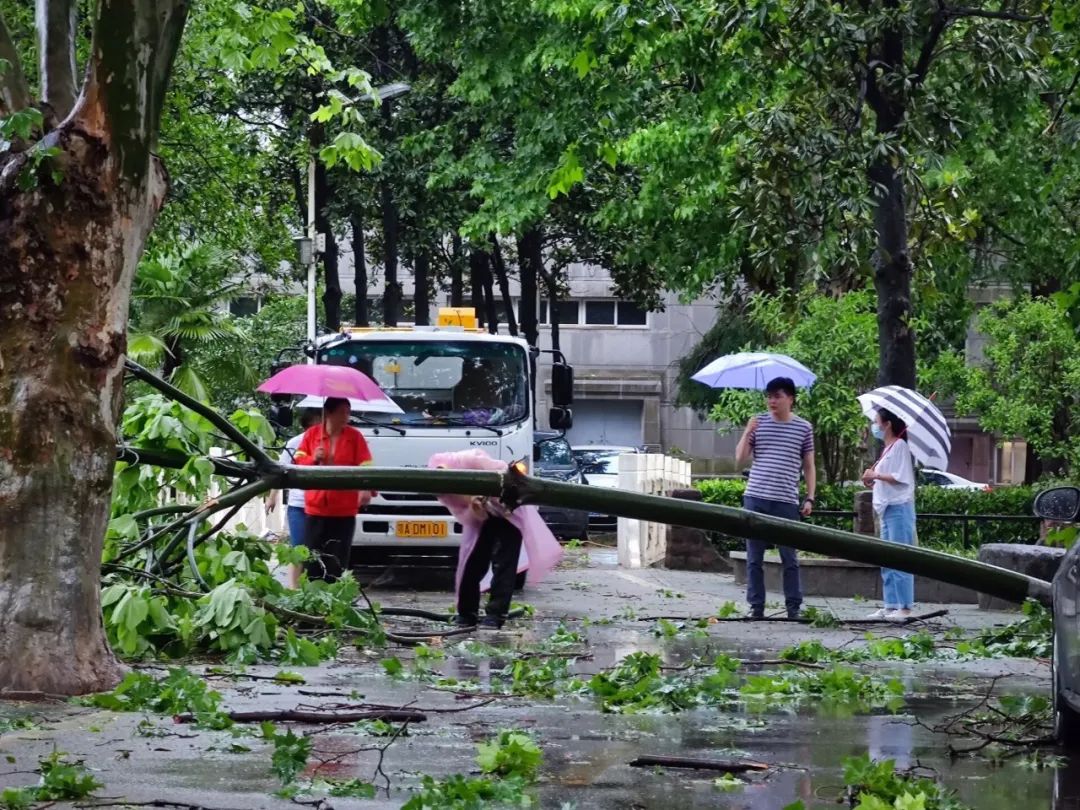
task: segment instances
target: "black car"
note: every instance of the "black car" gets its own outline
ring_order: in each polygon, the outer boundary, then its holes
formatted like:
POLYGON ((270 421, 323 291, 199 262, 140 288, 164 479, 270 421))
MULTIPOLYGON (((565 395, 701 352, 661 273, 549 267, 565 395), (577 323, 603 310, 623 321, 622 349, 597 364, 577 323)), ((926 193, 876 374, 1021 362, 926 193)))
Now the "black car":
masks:
MULTIPOLYGON (((573 483, 583 484, 587 482, 572 453, 570 445, 563 434, 552 431, 536 431, 534 435, 533 470, 537 477, 573 483)), ((554 507, 540 506, 539 511, 555 536, 561 540, 587 540, 589 517, 587 511, 554 507)))

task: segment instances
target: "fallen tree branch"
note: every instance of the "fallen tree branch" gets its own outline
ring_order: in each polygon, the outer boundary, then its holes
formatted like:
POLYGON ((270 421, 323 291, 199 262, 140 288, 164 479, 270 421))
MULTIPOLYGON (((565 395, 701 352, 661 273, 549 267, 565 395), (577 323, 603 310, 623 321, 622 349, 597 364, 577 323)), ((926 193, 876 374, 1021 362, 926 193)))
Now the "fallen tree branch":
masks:
MULTIPOLYGON (((284 710, 228 711, 228 717, 235 722, 242 723, 271 721, 272 722, 293 722, 309 724, 350 723, 368 720, 381 720, 388 723, 411 722, 424 722, 428 717, 421 711, 394 709, 376 709, 346 712, 325 712, 288 709, 284 710)), ((174 721, 178 723, 195 723, 196 717, 191 712, 174 715, 174 721)))
POLYGON ((673 756, 643 755, 628 763, 630 767, 659 767, 692 769, 716 771, 731 773, 760 772, 769 770, 770 764, 747 760, 716 760, 673 756))
POLYGON ((242 432, 213 408, 189 396, 140 365, 128 359, 124 362, 127 372, 137 379, 149 385, 207 420, 244 451, 253 462, 259 471, 280 472, 281 466, 242 432))

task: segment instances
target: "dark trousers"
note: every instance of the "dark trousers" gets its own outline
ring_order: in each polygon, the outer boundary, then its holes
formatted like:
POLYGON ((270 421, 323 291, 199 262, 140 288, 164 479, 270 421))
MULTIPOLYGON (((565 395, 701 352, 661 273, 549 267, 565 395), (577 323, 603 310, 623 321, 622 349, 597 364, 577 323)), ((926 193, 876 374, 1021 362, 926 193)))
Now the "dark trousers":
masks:
MULTIPOLYGON (((760 539, 746 539, 747 587, 747 601, 754 611, 764 610, 766 592, 764 584, 763 562, 764 553, 772 544, 760 539)), ((802 603, 802 597, 799 565, 795 549, 780 545, 778 549, 782 564, 783 586, 787 611, 791 613, 798 613, 802 603)), ((801 520, 798 504, 753 497, 746 495, 744 499, 744 508, 749 511, 792 520, 801 520)))
POLYGON ((345 571, 349 570, 349 562, 356 521, 356 517, 332 517, 318 516, 307 514, 304 535, 304 543, 309 549, 310 557, 304 567, 309 579, 321 579, 331 583, 337 581, 345 571))
POLYGON ((506 519, 493 516, 484 521, 477 541, 465 565, 457 598, 457 611, 460 616, 472 618, 477 616, 480 602, 480 584, 490 566, 492 570, 492 580, 486 611, 486 615, 503 618, 509 613, 517 572, 517 567, 522 541, 521 532, 506 519))

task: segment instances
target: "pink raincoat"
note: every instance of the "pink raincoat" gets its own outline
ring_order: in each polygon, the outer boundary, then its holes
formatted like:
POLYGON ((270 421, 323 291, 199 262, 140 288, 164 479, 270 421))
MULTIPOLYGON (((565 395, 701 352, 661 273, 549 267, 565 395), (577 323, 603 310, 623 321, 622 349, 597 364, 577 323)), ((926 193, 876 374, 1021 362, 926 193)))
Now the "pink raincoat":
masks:
MULTIPOLYGON (((519 505, 507 518, 522 534, 522 551, 518 565, 518 572, 527 571, 527 583, 537 583, 557 565, 563 554, 562 548, 534 506, 519 505)), ((474 549, 484 520, 478 520, 469 507, 472 496, 447 494, 438 496, 439 501, 447 507, 463 528, 463 532, 454 590, 459 590, 466 562, 474 549)), ((506 462, 491 458, 481 449, 439 453, 429 459, 429 468, 438 468, 504 472, 508 466, 506 462)), ((490 587, 491 574, 490 570, 481 585, 482 591, 490 587)))

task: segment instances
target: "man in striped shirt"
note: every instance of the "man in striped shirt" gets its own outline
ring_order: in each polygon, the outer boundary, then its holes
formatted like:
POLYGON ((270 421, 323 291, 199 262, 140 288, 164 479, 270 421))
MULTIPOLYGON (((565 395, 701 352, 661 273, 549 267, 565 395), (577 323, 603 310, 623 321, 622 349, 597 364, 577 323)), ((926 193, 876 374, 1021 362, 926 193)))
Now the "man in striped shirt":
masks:
MULTIPOLYGON (((737 463, 741 466, 749 460, 753 461, 744 497, 744 509, 791 520, 811 515, 816 488, 816 475, 813 430, 811 423, 793 414, 797 389, 791 379, 782 377, 771 380, 766 387, 767 412, 750 419, 736 449, 737 463), (799 490, 800 472, 806 477, 806 496, 800 499, 799 490)), ((748 539, 746 543, 747 565, 747 598, 753 618, 764 618, 765 594, 763 567, 764 551, 772 544, 760 539, 748 539)), ((783 570, 783 583, 787 613, 790 618, 798 618, 802 601, 799 565, 795 549, 779 546, 783 570)))

